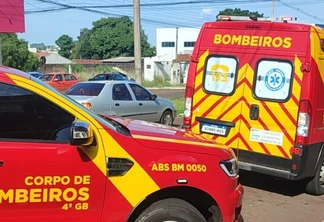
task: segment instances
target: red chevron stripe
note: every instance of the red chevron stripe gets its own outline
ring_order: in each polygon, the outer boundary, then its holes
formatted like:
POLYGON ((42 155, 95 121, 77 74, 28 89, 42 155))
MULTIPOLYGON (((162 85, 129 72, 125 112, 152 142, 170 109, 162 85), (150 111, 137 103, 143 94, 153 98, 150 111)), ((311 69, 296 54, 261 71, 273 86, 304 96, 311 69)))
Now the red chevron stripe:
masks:
MULTIPOLYGON (((265 130, 269 130, 269 129, 266 125, 262 120, 263 119, 259 118, 258 121, 262 126, 265 130)), ((287 158, 289 158, 288 154, 287 154, 283 148, 279 146, 277 146, 281 153, 287 158)), ((245 102, 247 103, 245 103, 250 109, 250 105, 244 97, 245 102)), ((262 146, 261 143, 260 144, 262 147, 263 145, 263 148, 267 148, 262 144, 262 146)))
POLYGON ((244 144, 247 148, 248 150, 253 152, 253 151, 249 145, 246 141, 242 136, 240 133, 239 136, 240 139, 244 144))
POLYGON ((194 107, 193 105, 192 112, 194 110, 200 105, 207 99, 209 99, 207 98, 211 95, 210 94, 206 94, 194 107))
POLYGON ((298 100, 295 96, 295 95, 292 94, 291 98, 292 98, 294 103, 298 106, 299 104, 298 100))
POLYGON ((294 78, 298 83, 301 87, 302 84, 302 81, 301 80, 296 73, 294 76, 294 78))
POLYGON ((291 143, 292 144, 294 144, 294 141, 290 136, 285 128, 276 117, 271 111, 267 105, 266 105, 264 101, 261 101, 261 103, 265 109, 266 109, 269 114, 273 119, 276 123, 282 130, 288 139, 291 143))
POLYGON ((202 88, 202 84, 201 84, 199 85, 195 88, 194 94, 195 93, 196 93, 202 88))
POLYGON ((292 116, 285 106, 281 103, 279 103, 279 104, 282 109, 286 114, 290 120, 295 126, 297 122, 292 116))
MULTIPOLYGON (((217 106, 223 101, 224 101, 226 97, 224 96, 222 97, 208 109, 201 117, 205 117, 217 106)), ((197 120, 193 125, 192 127, 194 127, 198 124, 197 120)))

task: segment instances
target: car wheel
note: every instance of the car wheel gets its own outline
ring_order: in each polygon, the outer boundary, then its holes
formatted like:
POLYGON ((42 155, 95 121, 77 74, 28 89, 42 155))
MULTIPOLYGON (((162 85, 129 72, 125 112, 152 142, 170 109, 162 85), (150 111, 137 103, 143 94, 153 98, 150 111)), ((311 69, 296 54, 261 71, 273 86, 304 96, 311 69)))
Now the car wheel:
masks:
POLYGON ((160 123, 166 125, 172 126, 173 124, 174 119, 173 121, 173 119, 172 112, 168 110, 164 112, 161 118, 160 123))
POLYGON ((317 170, 315 177, 311 179, 306 186, 306 190, 309 194, 316 195, 320 195, 324 194, 324 157, 322 157, 321 160, 320 164, 317 170))
POLYGON ((202 214, 193 206, 187 202, 180 199, 170 198, 171 199, 166 199, 158 201, 154 203, 139 215, 135 222, 206 222, 206 221, 202 214))

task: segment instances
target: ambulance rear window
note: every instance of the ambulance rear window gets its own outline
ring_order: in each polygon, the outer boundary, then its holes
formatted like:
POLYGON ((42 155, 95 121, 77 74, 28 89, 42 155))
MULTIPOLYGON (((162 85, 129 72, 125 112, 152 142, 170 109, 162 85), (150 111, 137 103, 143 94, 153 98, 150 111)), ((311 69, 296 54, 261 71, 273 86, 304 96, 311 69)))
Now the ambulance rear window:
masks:
POLYGON ((263 100, 275 101, 284 102, 288 100, 290 96, 291 92, 291 88, 293 73, 293 66, 291 62, 286 60, 276 60, 262 59, 256 64, 254 83, 254 94, 258 99, 263 100))
POLYGON ((211 94, 230 95, 234 93, 235 86, 238 66, 238 62, 236 58, 227 56, 212 55, 207 58, 206 62, 204 75, 203 80, 203 86, 204 90, 211 94))

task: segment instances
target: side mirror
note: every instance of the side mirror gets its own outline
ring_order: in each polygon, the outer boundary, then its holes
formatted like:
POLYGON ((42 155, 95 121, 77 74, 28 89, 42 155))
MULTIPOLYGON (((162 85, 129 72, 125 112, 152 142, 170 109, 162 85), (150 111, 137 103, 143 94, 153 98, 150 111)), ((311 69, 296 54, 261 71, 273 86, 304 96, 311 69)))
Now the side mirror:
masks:
POLYGON ((152 96, 151 94, 151 98, 154 102, 156 100, 157 96, 158 95, 154 94, 152 96))
POLYGON ((71 145, 80 146, 88 146, 92 144, 94 139, 94 136, 93 131, 89 123, 82 121, 77 120, 73 122, 71 129, 71 139, 70 143, 71 145))

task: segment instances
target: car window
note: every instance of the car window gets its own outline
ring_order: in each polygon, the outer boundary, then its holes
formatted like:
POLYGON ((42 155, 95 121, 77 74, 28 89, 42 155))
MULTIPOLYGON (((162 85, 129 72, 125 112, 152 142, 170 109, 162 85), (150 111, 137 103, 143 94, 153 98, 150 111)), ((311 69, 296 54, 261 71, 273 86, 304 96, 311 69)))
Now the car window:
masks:
POLYGON ((99 74, 95 76, 94 79, 97 80, 105 80, 105 75, 103 74, 99 74))
POLYGON ((264 100, 280 102, 285 102, 290 98, 291 94, 293 74, 294 70, 293 65, 290 61, 270 59, 261 59, 257 64, 256 68, 254 86, 254 94, 258 100, 264 100))
POLYGON ((127 80, 127 78, 120 74, 119 74, 114 73, 110 74, 112 78, 112 79, 117 80, 127 80))
POLYGON ((103 83, 78 83, 71 87, 66 93, 68 95, 74 95, 91 96, 98 96, 101 92, 103 88, 106 85, 103 83))
POLYGON ((55 76, 55 80, 56 79, 59 81, 63 81, 63 75, 62 74, 58 74, 55 76))
POLYGON ((64 74, 65 81, 73 81, 74 79, 71 74, 64 74))
POLYGON ((237 59, 233 57, 214 55, 210 55, 206 60, 206 64, 204 72, 203 81, 203 88, 206 92, 210 94, 223 95, 230 95, 234 93, 235 89, 238 70, 238 63, 237 59))
POLYGON ((42 97, 27 90, 14 86, 0 83, 0 108, 0 121, 5 127, 0 127, 0 139, 36 141, 42 140, 56 142, 63 142, 68 143, 70 139, 70 129, 72 124, 75 119, 73 116, 50 101, 42 97))
POLYGON ((113 93, 112 92, 113 98, 113 100, 122 100, 131 101, 132 99, 131 95, 125 84, 115 84, 112 89, 113 93))
POLYGON ((142 101, 146 101, 151 100, 151 95, 147 90, 140 86, 135 84, 129 84, 134 94, 135 94, 136 100, 142 101))
POLYGON ((45 74, 39 78, 42 80, 45 81, 51 81, 54 75, 52 74, 45 74))

